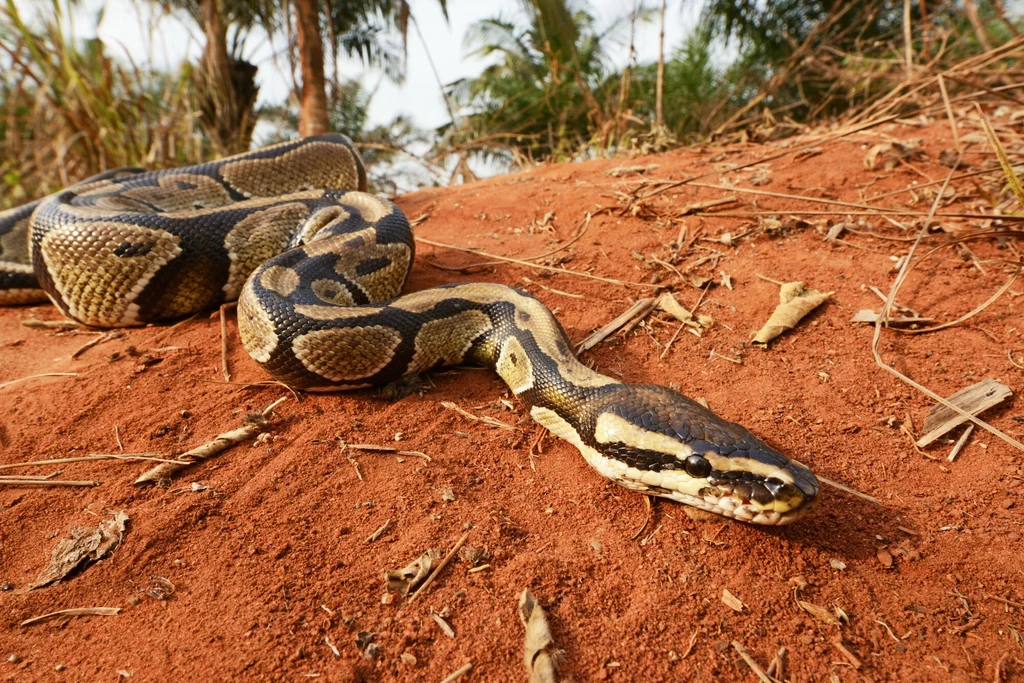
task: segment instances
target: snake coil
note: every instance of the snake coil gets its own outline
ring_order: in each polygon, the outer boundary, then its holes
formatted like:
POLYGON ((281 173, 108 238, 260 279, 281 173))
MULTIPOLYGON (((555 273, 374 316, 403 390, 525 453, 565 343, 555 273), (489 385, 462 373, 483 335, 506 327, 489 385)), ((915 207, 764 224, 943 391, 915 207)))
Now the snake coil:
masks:
POLYGON ((458 284, 399 296, 414 257, 414 241, 407 219, 393 203, 366 193, 366 175, 360 157, 344 135, 324 135, 285 143, 199 166, 150 172, 125 168, 97 176, 36 203, 0 213, 0 303, 27 303, 47 296, 69 317, 95 327, 131 326, 185 316, 237 298, 240 336, 247 351, 269 374, 291 386, 314 391, 334 391, 389 383, 445 365, 473 362, 494 368, 536 421, 576 447, 598 473, 630 489, 683 502, 719 514, 758 524, 785 524, 800 518, 818 502, 819 484, 810 470, 773 450, 741 426, 722 419, 687 397, 661 386, 624 384, 580 364, 561 325, 541 302, 524 292, 498 284, 458 284))

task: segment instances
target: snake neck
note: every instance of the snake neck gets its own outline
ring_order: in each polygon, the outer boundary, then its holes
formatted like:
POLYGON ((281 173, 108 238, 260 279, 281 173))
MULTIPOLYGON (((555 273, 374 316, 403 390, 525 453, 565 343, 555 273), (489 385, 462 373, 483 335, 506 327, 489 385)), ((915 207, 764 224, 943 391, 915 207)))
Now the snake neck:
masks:
POLYGON ((590 433, 594 420, 620 382, 591 369, 576 359, 570 340, 557 320, 543 304, 531 296, 512 288, 493 286, 496 301, 487 307, 487 315, 493 327, 472 346, 471 357, 477 362, 493 368, 519 400, 524 403, 535 420, 578 447, 589 444, 580 435, 590 433))

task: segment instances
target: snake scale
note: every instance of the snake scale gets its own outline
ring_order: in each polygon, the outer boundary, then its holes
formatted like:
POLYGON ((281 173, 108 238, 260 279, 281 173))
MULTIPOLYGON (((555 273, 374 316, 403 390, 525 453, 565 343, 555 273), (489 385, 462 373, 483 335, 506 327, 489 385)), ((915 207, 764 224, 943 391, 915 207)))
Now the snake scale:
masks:
POLYGON ((456 284, 399 296, 414 257, 414 239, 407 219, 393 203, 367 193, 363 163, 347 137, 327 134, 285 143, 194 167, 147 172, 125 168, 97 176, 36 203, 0 213, 0 303, 15 304, 50 298, 67 316, 92 327, 120 327, 178 318, 237 298, 240 336, 247 351, 270 375, 295 388, 326 392, 384 384, 446 365, 473 362, 494 368, 536 421, 576 447, 597 472, 631 490, 664 497, 747 522, 784 525, 801 517, 818 503, 819 483, 808 469, 773 450, 741 426, 725 421, 695 402, 661 385, 630 385, 595 372, 577 360, 563 327, 543 304, 528 293, 497 284, 456 284))

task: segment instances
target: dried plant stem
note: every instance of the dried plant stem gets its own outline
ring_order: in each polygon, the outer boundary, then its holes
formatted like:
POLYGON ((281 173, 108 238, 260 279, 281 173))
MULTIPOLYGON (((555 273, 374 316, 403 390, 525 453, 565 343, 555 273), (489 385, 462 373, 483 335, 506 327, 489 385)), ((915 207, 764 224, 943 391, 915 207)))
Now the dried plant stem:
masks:
POLYGON ((95 487, 101 485, 103 482, 92 480, 81 480, 83 481, 69 480, 35 479, 24 479, 16 477, 0 477, 0 486, 23 487, 95 487))
POLYGON ((237 302, 231 302, 226 304, 221 305, 219 309, 219 318, 221 338, 221 350, 222 372, 225 382, 231 382, 231 376, 228 363, 227 352, 227 335, 226 314, 227 310, 237 307, 237 302))
POLYGON ((82 462, 113 460, 124 460, 128 461, 147 460, 168 463, 181 463, 186 461, 159 458, 157 453, 149 454, 91 454, 87 456, 41 460, 4 464, 0 464, 0 470, 12 469, 25 467, 44 466, 82 462))
POLYGON ((447 555, 443 559, 423 583, 410 598, 407 604, 411 603, 418 598, 448 564, 463 546, 470 535, 470 531, 466 531, 447 555))
POLYGON ((760 666, 752 657, 744 646, 737 641, 731 641, 732 646, 744 661, 760 680, 763 683, 776 683, 776 680, 766 674, 760 666))
POLYGON ((436 247, 469 253, 504 262, 512 263, 530 268, 571 275, 618 285, 659 289, 661 285, 627 281, 593 275, 589 273, 533 263, 523 260, 491 254, 483 250, 463 247, 438 242, 417 236, 416 241, 436 247))
POLYGON ((117 615, 122 609, 118 607, 87 607, 85 608, 73 608, 65 609, 45 614, 27 619, 20 622, 19 626, 26 626, 56 618, 65 617, 94 616, 110 616, 117 615))
POLYGON ((473 666, 472 663, 467 663, 460 668, 444 678, 440 683, 452 683, 471 670, 473 666))
POLYGON ((940 91, 949 122, 956 149, 962 153, 963 149, 960 140, 956 121, 942 74, 937 74, 937 79, 940 91))
POLYGON ((988 431, 1020 451, 1024 452, 1024 445, 1003 432, 908 377, 893 367, 884 362, 879 349, 882 328, 889 316, 898 292, 910 271, 910 267, 914 254, 924 237, 940 202, 952 177, 959 165, 959 158, 947 175, 931 206, 928 217, 924 221, 916 239, 904 259, 903 264, 890 290, 886 301, 881 310, 879 320, 875 325, 871 347, 875 361, 878 366, 942 405, 965 417, 978 426, 988 431))
POLYGON ((80 373, 55 372, 51 373, 42 373, 23 377, 8 381, 0 384, 0 389, 21 382, 37 378, 50 377, 76 377, 80 375, 80 373))
POLYGON ((259 415, 259 419, 229 432, 222 433, 212 440, 179 456, 180 462, 163 463, 143 473, 134 482, 137 487, 169 479, 183 469, 216 455, 230 447, 253 437, 267 426, 274 409, 288 397, 282 397, 270 405, 259 415))
POLYGON ((825 478, 819 475, 816 475, 817 479, 821 482, 845 492, 878 505, 882 505, 881 501, 871 496, 834 481, 825 478))

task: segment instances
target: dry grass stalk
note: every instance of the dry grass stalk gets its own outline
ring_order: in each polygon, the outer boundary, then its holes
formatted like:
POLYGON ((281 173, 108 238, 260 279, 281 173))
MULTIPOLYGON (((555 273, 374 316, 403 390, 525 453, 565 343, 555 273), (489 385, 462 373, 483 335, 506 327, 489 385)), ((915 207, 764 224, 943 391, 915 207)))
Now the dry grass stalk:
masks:
POLYGON ((119 330, 114 330, 106 333, 96 333, 96 338, 85 343, 71 354, 70 358, 74 359, 89 349, 101 343, 114 339, 123 337, 124 333, 119 330))
POLYGON ((821 482, 849 494, 878 505, 882 505, 881 501, 867 494, 858 491, 849 487, 816 474, 817 479, 821 482))
POLYGON ((560 654, 555 647, 545 613, 528 589, 524 589, 519 600, 518 613, 525 630, 523 660, 529 674, 529 683, 556 683, 555 669, 559 662, 560 654))
POLYGON ((24 327, 44 329, 76 330, 86 328, 82 324, 69 319, 55 320, 24 319, 20 322, 24 327))
POLYGON ((441 406, 447 409, 456 412, 466 418, 475 421, 494 427, 501 429, 512 430, 518 429, 516 427, 491 417, 487 416, 477 416, 463 409, 453 402, 446 401, 442 401, 441 406))
POLYGON ((409 603, 415 601, 429 586, 444 569, 463 546, 468 538, 470 531, 466 531, 460 538, 452 549, 437 566, 437 567, 409 599, 409 603))
POLYGON ((141 486, 168 480, 183 469, 212 457, 232 446, 250 439, 269 425, 268 421, 272 415, 275 408, 283 402, 288 397, 282 397, 269 406, 251 422, 237 429, 220 434, 214 439, 200 446, 180 455, 177 462, 163 463, 143 473, 134 482, 136 486, 141 486))
POLYGON ((955 146, 958 152, 962 152, 962 147, 959 135, 956 121, 949 98, 944 79, 941 73, 937 75, 937 80, 940 91, 949 122, 955 146))
POLYGON ((584 295, 567 292, 557 289, 535 282, 529 278, 523 276, 522 281, 526 284, 535 286, 555 294, 577 299, 586 299, 584 295))
POLYGON ((392 521, 388 519, 368 537, 365 541, 366 545, 377 540, 386 532, 392 521))
POLYGON ((598 276, 584 272, 571 270, 563 268, 532 263, 524 260, 495 255, 479 249, 468 248, 437 242, 421 237, 415 237, 416 241, 433 246, 477 255, 503 262, 507 262, 531 268, 581 277, 617 285, 647 288, 659 288, 661 285, 626 281, 598 276))
POLYGON ((576 349, 577 353, 581 353, 593 347, 622 328, 627 327, 631 323, 635 324, 648 315, 657 305, 658 297, 641 299, 633 303, 628 309, 611 321, 593 332, 586 338, 578 344, 576 349))
POLYGON ((763 683, 778 683, 778 681, 767 674, 752 657, 747 649, 742 644, 737 641, 732 641, 731 644, 733 648, 760 680, 763 683))
POLYGON ((147 460, 169 463, 177 463, 182 461, 160 458, 158 453, 147 453, 143 454, 91 454, 87 456, 30 461, 4 464, 0 464, 0 470, 14 469, 23 467, 46 466, 83 462, 111 460, 124 460, 128 461, 147 460))
POLYGON ((350 449, 379 452, 390 453, 401 456, 409 456, 422 458, 429 462, 433 461, 427 454, 417 451, 400 450, 394 447, 369 444, 348 444, 342 443, 343 449, 350 449))
POLYGON ((459 678, 470 671, 473 667, 473 663, 467 663, 443 679, 442 679, 440 683, 452 683, 459 678))
POLYGON ((19 625, 23 627, 52 619, 64 617, 99 616, 110 616, 117 615, 122 609, 118 607, 87 607, 85 608, 71 608, 49 613, 23 620, 19 625))
POLYGON ((949 402, 943 397, 913 380, 885 362, 879 349, 881 333, 884 321, 889 315, 893 302, 909 271, 913 256, 928 230, 939 203, 959 165, 959 158, 947 175, 941 189, 937 192, 926 219, 923 223, 916 240, 912 244, 905 258, 902 266, 890 290, 885 304, 882 309, 882 319, 875 327, 871 347, 876 365, 939 403, 968 418, 978 426, 988 431, 1020 451, 1024 452, 1024 445, 986 422, 966 412, 949 402))
POLYGON ((23 377, 8 381, 0 384, 0 389, 25 381, 38 378, 49 377, 77 377, 81 373, 52 372, 54 373, 42 373, 23 377))
POLYGON ((23 479, 16 477, 0 477, 0 486, 17 487, 47 488, 54 487, 93 487, 100 486, 103 482, 92 480, 51 480, 23 479))
POLYGON ((222 373, 225 382, 231 382, 231 376, 229 368, 227 355, 228 349, 226 315, 226 311, 237 307, 237 302, 231 302, 219 306, 219 317, 221 341, 221 349, 222 373))
POLYGON ((963 433, 954 446, 947 457, 947 462, 954 462, 956 458, 967 442, 974 429, 974 424, 968 424, 963 433))

